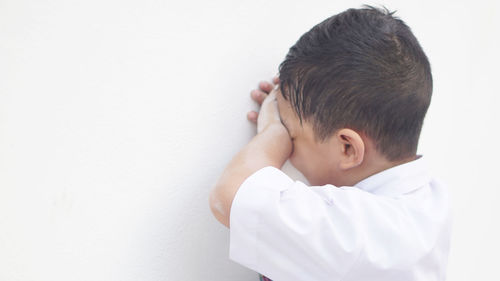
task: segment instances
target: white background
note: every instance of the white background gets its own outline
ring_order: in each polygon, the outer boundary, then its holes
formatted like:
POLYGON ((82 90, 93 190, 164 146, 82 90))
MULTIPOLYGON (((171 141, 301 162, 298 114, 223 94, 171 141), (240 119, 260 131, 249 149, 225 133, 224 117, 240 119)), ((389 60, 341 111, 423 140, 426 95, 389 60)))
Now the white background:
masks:
MULTIPOLYGON (((0 280, 94 280, 184 280, 257 281, 257 274, 228 259, 229 231, 212 217, 208 203, 208 192, 234 154, 245 145, 256 132, 255 126, 246 119, 246 112, 259 108, 249 95, 260 80, 270 80, 289 49, 302 34, 327 17, 364 3, 385 5, 410 26, 430 59, 434 81, 433 99, 422 132, 419 151, 430 159, 436 174, 447 182, 454 202, 454 228, 447 280, 500 280, 498 257, 500 250, 498 161, 499 157, 499 39, 500 15, 498 1, 398 1, 372 2, 342 1, 122 1, 53 1, 0 0, 0 280)), ((298 180, 302 176, 287 163, 284 169, 298 180)))

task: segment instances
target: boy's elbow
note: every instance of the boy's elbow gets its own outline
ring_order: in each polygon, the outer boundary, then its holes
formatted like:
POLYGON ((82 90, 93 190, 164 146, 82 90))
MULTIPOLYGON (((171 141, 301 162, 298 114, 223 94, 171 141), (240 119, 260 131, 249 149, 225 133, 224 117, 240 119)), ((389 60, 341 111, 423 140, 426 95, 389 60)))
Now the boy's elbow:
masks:
POLYGON ((209 205, 212 213, 217 220, 224 225, 229 228, 229 221, 230 209, 226 207, 227 205, 225 201, 219 194, 216 187, 210 191, 209 198, 209 205))

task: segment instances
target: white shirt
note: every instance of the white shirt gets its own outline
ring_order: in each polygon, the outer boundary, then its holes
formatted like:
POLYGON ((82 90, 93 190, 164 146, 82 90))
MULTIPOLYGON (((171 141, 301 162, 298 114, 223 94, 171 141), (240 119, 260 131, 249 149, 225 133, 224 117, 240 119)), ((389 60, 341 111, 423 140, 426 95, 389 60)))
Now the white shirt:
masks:
POLYGON ((365 281, 424 281, 445 280, 451 232, 451 211, 447 188, 441 181, 432 177, 423 156, 417 159, 374 174, 354 185, 337 187, 330 184, 322 186, 309 186, 298 180, 293 180, 279 169, 268 165, 255 172, 242 183, 233 200, 230 216, 230 259, 264 275, 274 281, 365 281))

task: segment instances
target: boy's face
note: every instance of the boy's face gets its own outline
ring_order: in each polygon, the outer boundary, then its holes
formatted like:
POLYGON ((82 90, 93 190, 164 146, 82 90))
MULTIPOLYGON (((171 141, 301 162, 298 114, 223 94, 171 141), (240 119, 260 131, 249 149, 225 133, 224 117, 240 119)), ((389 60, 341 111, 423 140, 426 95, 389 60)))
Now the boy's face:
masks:
POLYGON ((307 179, 311 185, 336 184, 335 179, 340 180, 342 176, 340 170, 335 168, 338 167, 335 155, 340 144, 335 141, 335 138, 331 138, 329 141, 322 143, 315 143, 313 132, 311 125, 303 120, 302 127, 300 121, 297 115, 293 110, 289 101, 285 100, 279 88, 277 89, 276 96, 280 117, 283 124, 288 130, 293 143, 293 150, 289 159, 293 166, 301 172, 307 179))

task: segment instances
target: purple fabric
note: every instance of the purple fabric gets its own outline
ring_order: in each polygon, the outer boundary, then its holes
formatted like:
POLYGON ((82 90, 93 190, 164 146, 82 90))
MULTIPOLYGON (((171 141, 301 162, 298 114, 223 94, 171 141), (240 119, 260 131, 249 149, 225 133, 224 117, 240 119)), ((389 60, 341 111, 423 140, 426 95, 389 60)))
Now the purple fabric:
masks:
POLYGON ((272 281, 272 280, 263 275, 260 275, 260 281, 272 281))

